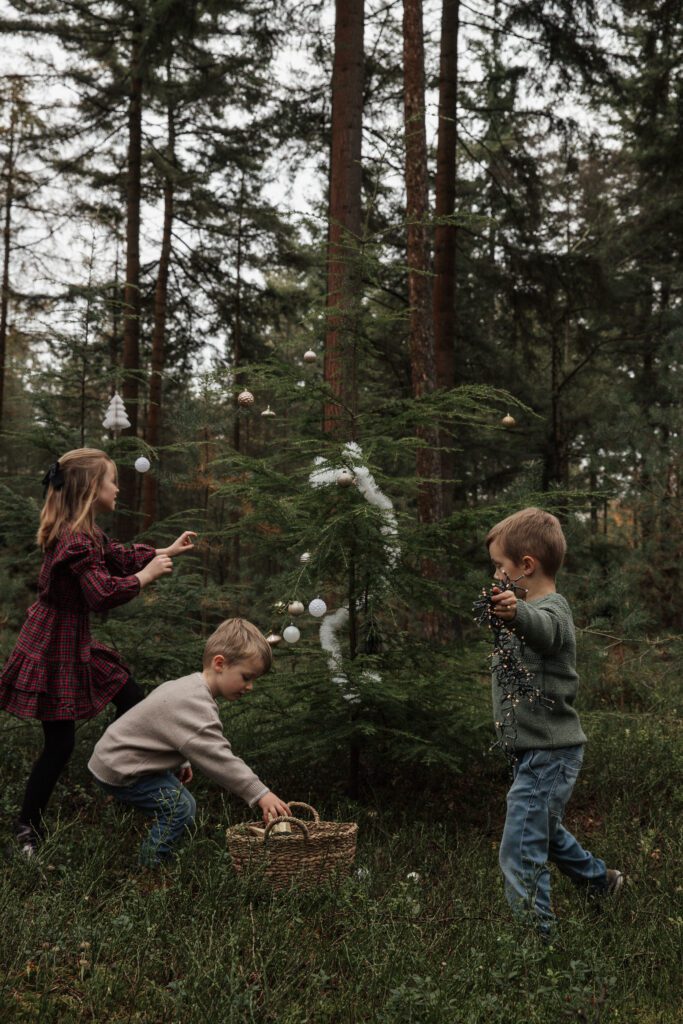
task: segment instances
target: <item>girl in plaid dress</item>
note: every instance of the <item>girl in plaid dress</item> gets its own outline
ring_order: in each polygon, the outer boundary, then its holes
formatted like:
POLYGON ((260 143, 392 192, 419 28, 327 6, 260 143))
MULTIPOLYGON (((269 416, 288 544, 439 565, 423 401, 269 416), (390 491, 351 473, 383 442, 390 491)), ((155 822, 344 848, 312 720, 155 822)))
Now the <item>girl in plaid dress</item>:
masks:
POLYGON ((30 608, 14 649, 0 675, 0 707, 24 719, 35 718, 42 722, 44 747, 29 776, 17 827, 17 838, 24 853, 31 855, 42 837, 44 812, 54 787, 73 751, 76 720, 93 718, 111 701, 118 717, 144 697, 119 654, 90 637, 89 611, 105 611, 134 599, 147 584, 172 571, 172 557, 193 549, 193 532, 185 531, 169 548, 159 549, 136 543, 127 548, 109 539, 95 524, 96 513, 114 511, 118 489, 116 466, 104 452, 90 448, 70 451, 51 467, 43 480, 45 495, 37 540, 45 555, 38 582, 38 599, 30 608))

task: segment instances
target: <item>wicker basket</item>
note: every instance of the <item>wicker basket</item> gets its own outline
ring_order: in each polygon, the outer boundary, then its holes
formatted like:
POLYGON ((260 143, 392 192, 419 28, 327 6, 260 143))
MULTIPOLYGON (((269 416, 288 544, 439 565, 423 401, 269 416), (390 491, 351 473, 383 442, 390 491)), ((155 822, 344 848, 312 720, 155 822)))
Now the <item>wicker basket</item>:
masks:
POLYGON ((321 820, 316 810, 308 804, 292 801, 288 806, 307 809, 313 817, 313 821, 304 821, 295 817, 281 816, 269 822, 265 829, 248 824, 235 825, 227 830, 227 843, 233 864, 238 874, 246 871, 261 874, 278 890, 294 885, 299 889, 309 889, 327 880, 334 875, 348 875, 354 861, 358 827, 357 823, 341 823, 321 820), (290 822, 293 830, 289 833, 273 832, 273 827, 282 822, 290 822))

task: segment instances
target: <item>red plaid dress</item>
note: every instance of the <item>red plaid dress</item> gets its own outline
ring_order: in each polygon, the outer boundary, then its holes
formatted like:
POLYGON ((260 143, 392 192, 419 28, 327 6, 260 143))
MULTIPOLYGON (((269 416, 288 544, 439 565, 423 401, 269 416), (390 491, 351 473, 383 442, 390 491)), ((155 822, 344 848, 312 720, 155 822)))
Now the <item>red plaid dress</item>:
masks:
POLYGON ((131 600, 139 594, 140 584, 135 574, 155 556, 155 549, 145 544, 134 544, 129 548, 110 540, 101 532, 97 541, 86 534, 64 532, 45 556, 38 582, 38 599, 30 608, 14 649, 0 675, 0 707, 22 718, 36 718, 42 721, 88 719, 98 714, 126 683, 131 672, 116 652, 91 638, 89 611, 102 612, 131 600))

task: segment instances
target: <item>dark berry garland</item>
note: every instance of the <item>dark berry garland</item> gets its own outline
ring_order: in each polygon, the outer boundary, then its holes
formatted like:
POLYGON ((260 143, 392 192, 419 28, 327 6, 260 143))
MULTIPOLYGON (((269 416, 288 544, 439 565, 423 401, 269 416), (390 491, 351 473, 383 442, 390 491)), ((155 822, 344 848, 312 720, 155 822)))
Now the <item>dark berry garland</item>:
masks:
POLYGON ((516 746, 517 731, 516 720, 516 708, 522 700, 550 707, 554 703, 532 684, 533 675, 522 662, 523 642, 509 629, 501 618, 493 613, 492 595, 505 591, 517 592, 524 589, 516 585, 516 581, 507 579, 504 583, 495 581, 490 589, 483 588, 479 599, 475 601, 473 608, 476 624, 488 626, 492 632, 493 644, 491 659, 497 659, 492 669, 497 684, 501 691, 501 720, 495 723, 499 738, 492 748, 500 747, 512 768, 517 763, 516 746))

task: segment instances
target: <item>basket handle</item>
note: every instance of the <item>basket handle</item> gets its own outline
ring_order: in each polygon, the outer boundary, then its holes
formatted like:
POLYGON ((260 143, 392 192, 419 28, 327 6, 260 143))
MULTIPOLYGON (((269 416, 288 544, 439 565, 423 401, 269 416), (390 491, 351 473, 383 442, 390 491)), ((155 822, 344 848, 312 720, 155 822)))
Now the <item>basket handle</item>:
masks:
POLYGON ((268 840, 273 826, 281 822, 288 822, 299 827, 303 833, 305 840, 309 841, 309 832, 305 823, 299 819, 294 817, 282 815, 269 821, 265 829, 264 838, 264 842, 268 840))
POLYGON ((291 807, 303 808, 307 810, 312 814, 314 823, 320 823, 320 818, 319 814, 315 808, 308 804, 303 802, 297 801, 288 801, 288 805, 291 809, 291 807))

